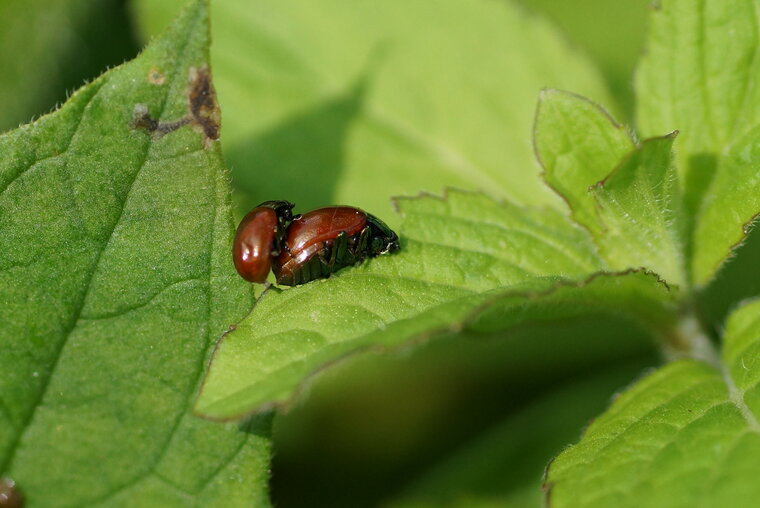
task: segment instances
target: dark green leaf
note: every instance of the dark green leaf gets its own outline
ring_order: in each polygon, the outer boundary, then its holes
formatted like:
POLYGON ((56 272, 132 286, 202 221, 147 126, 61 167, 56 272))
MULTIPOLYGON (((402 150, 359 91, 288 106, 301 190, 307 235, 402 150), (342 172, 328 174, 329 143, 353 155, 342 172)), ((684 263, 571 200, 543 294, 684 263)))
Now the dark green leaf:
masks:
POLYGON ((149 46, 139 58, 109 72, 77 92, 60 110, 0 138, 0 349, 4 374, 0 378, 0 472, 14 479, 31 505, 185 506, 192 504, 247 507, 251 502, 266 503, 269 421, 263 417, 242 426, 212 424, 189 414, 211 346, 228 325, 241 318, 252 303, 249 287, 236 276, 228 253, 232 234, 228 180, 211 127, 216 109, 189 108, 195 94, 207 90, 208 17, 206 1, 194 1, 167 33, 149 46), (184 118, 188 124, 170 132, 168 123, 184 118), (136 124, 155 128, 146 111, 162 124, 152 133, 136 124))

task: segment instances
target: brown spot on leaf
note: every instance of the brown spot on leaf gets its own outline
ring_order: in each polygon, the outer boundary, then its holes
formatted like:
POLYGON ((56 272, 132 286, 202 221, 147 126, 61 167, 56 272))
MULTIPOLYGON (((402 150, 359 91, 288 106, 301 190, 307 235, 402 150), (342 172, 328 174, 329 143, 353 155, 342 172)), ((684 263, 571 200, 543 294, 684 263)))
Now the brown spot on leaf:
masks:
POLYGON ((23 496, 13 480, 5 477, 0 478, 0 508, 22 508, 24 505, 24 501, 23 496))
POLYGON ((155 85, 162 85, 165 83, 166 79, 165 75, 161 73, 159 69, 154 67, 149 70, 148 75, 148 81, 155 85))
MULTIPOLYGON (((160 122, 150 114, 148 106, 144 104, 136 104, 133 111, 133 119, 132 124, 134 128, 145 129, 157 139, 186 125, 192 125, 194 129, 204 135, 204 145, 207 149, 212 141, 219 139, 220 125, 220 113, 208 66, 197 68, 191 68, 189 72, 189 80, 186 92, 188 108, 188 113, 179 119, 168 122, 160 122)), ((153 68, 148 78, 153 83, 152 76, 153 68)), ((154 70, 163 79, 163 75, 154 70)))
POLYGON ((219 139, 220 123, 220 112, 211 78, 210 72, 207 66, 197 68, 191 68, 189 74, 189 82, 187 94, 189 108, 193 123, 200 128, 208 141, 219 139))
POLYGON ((142 128, 152 133, 158 128, 158 121, 153 118, 150 114, 146 104, 139 103, 135 105, 133 112, 133 120, 132 122, 133 128, 142 128))
POLYGON ((189 123, 190 119, 186 116, 171 122, 160 122, 152 116, 149 112, 147 105, 141 103, 134 106, 133 114, 133 120, 132 124, 134 128, 142 128, 152 134, 155 138, 159 138, 189 123))

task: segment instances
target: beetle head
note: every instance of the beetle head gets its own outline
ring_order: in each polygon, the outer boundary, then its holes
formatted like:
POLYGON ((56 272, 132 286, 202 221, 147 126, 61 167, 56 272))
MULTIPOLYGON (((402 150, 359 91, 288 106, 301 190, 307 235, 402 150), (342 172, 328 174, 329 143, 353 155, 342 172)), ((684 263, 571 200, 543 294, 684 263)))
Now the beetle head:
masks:
POLYGON ((370 244, 370 255, 375 256, 400 250, 399 239, 396 233, 392 230, 382 221, 371 214, 367 214, 367 223, 371 226, 372 234, 370 244))

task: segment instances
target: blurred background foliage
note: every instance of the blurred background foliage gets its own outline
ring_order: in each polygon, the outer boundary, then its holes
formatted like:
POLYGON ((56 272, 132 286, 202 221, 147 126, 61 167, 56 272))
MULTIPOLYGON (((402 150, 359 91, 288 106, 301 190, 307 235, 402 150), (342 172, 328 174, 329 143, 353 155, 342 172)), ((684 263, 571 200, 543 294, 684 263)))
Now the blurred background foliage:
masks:
POLYGON ((140 43, 134 31, 126 0, 5 0, 0 3, 0 96, 6 99, 0 111, 0 132, 8 130, 50 111, 65 100, 69 94, 107 69, 132 58, 138 53, 140 43))
MULTIPOLYGON (((317 506, 539 506, 541 477, 546 463, 567 444, 577 440, 585 424, 606 406, 611 396, 658 361, 650 340, 627 324, 601 317, 535 326, 524 326, 505 337, 479 338, 453 336, 394 355, 371 355, 339 366, 320 376, 296 406, 276 419, 272 493, 276 507, 317 506)), ((0 94, 5 100, 0 112, 0 130, 8 130, 51 110, 79 85, 136 54, 150 30, 141 29, 129 2, 122 0, 6 0, 0 3, 0 94)), ((550 19, 569 44, 583 52, 597 65, 616 104, 611 105, 622 122, 633 124, 632 74, 644 41, 648 0, 520 0, 524 7, 550 19)), ((746 275, 760 252, 760 237, 756 233, 705 293, 703 301, 705 319, 717 327, 728 310, 724 303, 760 292, 760 280, 746 275)), ((352 95, 323 103, 301 121, 301 128, 309 132, 340 130, 340 124, 353 115, 363 84, 357 83, 352 95)), ((257 142, 289 144, 302 133, 297 131, 257 142)), ((268 190, 287 189, 287 180, 268 190)))

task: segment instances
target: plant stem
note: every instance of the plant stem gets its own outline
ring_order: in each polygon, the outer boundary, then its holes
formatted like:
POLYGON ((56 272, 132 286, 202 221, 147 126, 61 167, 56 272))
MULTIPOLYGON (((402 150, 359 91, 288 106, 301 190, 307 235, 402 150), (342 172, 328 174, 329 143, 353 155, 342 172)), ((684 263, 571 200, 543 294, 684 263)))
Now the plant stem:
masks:
POLYGON ((665 346, 665 354, 671 360, 682 358, 690 358, 705 362, 718 368, 722 367, 719 355, 711 340, 693 311, 688 311, 682 315, 674 328, 666 335, 665 346))

